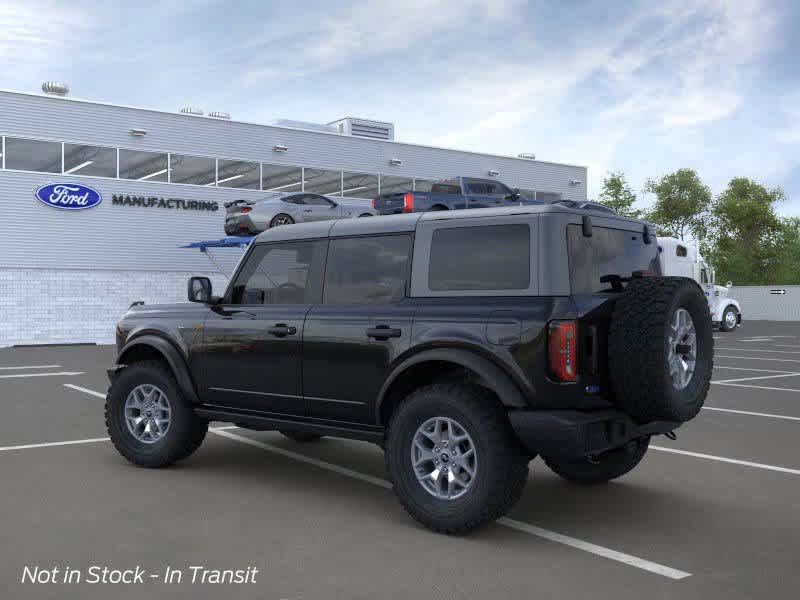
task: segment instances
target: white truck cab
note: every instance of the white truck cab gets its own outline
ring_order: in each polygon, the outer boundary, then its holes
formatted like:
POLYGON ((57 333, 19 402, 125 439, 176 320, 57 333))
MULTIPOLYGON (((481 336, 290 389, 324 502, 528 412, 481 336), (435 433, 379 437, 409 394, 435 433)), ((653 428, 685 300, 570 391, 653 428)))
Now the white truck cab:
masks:
POLYGON ((706 262, 700 254, 696 246, 680 239, 667 237, 658 237, 659 257, 663 275, 688 277, 696 281, 703 289, 708 300, 713 324, 718 325, 721 331, 731 331, 737 328, 741 323, 741 309, 738 301, 729 297, 729 290, 732 285, 729 281, 726 286, 715 285, 715 275, 713 270, 706 262))

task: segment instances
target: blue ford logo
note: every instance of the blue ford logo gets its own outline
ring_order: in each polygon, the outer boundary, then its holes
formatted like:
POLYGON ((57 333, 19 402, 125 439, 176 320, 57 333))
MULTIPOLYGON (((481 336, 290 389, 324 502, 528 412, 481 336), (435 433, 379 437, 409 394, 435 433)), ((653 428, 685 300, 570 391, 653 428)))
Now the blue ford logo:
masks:
POLYGON ((38 188, 35 193, 36 198, 43 203, 49 206, 61 209, 76 210, 91 208, 102 202, 102 197, 100 193, 92 188, 80 184, 68 183, 58 183, 45 185, 38 188))

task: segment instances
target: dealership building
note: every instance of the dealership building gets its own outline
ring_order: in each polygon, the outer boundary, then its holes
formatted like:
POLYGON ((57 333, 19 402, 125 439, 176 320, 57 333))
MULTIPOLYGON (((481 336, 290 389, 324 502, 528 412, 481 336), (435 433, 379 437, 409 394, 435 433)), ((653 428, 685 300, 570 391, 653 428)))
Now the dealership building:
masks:
POLYGON ((325 125, 282 120, 269 125, 237 121, 221 111, 207 113, 190 106, 173 113, 69 98, 63 84, 45 83, 43 95, 0 90, 0 314, 0 345, 55 343, 112 343, 115 322, 132 301, 175 302, 185 299, 186 281, 191 274, 207 274, 220 290, 242 250, 228 249, 215 251, 216 266, 199 250, 180 248, 191 241, 224 238, 225 201, 262 198, 265 191, 303 191, 368 199, 385 192, 429 190, 433 180, 460 175, 495 179, 520 189, 528 198, 586 200, 586 167, 539 161, 531 155, 508 157, 396 142, 393 124, 349 117, 325 125))

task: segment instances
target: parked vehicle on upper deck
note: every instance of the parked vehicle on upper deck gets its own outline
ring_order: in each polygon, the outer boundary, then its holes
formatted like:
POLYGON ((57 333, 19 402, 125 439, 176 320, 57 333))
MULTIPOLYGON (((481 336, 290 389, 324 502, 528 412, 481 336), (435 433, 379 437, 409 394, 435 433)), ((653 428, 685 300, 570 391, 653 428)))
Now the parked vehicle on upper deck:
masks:
POLYGON ((225 230, 226 235, 254 235, 274 226, 297 223, 372 216, 377 214, 367 199, 331 196, 303 192, 290 194, 276 193, 265 198, 254 200, 239 200, 225 204, 226 211, 225 230))
MULTIPOLYGON (((401 192, 382 194, 373 201, 373 208, 381 215, 431 211, 477 208, 516 205, 521 203, 521 196, 518 189, 512 189, 500 182, 490 179, 482 179, 461 177, 446 179, 433 184, 430 192, 401 192)), ((530 200, 525 203, 535 203, 530 200)))
POLYGON ((702 288, 708 300, 712 322, 719 327, 720 331, 726 332, 735 330, 742 322, 742 311, 738 301, 728 296, 733 283, 729 282, 725 286, 715 285, 715 273, 713 269, 704 259, 695 245, 677 238, 665 237, 659 237, 659 258, 663 275, 687 277, 696 281, 702 288))

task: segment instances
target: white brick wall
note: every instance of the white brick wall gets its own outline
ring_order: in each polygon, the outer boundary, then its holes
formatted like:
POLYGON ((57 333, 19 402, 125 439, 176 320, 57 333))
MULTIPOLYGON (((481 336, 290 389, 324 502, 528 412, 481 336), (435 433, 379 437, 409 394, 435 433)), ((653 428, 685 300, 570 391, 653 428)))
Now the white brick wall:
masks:
POLYGON ((0 347, 21 344, 84 343, 114 343, 115 323, 133 301, 143 300, 148 304, 186 302, 186 286, 189 275, 208 275, 211 279, 216 293, 224 290, 228 279, 219 273, 205 273, 134 271, 15 269, 1 269, 0 274, 0 347))

